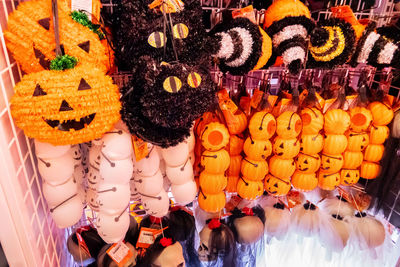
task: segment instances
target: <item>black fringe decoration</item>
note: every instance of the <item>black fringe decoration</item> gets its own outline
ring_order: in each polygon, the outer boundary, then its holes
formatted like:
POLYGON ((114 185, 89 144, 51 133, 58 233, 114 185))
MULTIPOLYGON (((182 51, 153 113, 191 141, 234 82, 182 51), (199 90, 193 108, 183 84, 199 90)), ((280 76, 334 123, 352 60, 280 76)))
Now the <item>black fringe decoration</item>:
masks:
POLYGON ((352 58, 350 62, 350 64, 352 67, 356 67, 358 64, 357 60, 360 54, 366 40, 370 32, 374 31, 376 27, 376 23, 374 22, 370 22, 368 26, 364 29, 363 35, 361 37, 358 41, 356 46, 355 51, 352 58))
POLYGON ((309 33, 314 29, 315 25, 315 23, 310 19, 305 16, 290 16, 282 19, 278 21, 273 22, 266 30, 267 34, 272 38, 273 35, 279 32, 284 28, 290 25, 294 25, 299 24, 304 26, 308 32, 309 33))

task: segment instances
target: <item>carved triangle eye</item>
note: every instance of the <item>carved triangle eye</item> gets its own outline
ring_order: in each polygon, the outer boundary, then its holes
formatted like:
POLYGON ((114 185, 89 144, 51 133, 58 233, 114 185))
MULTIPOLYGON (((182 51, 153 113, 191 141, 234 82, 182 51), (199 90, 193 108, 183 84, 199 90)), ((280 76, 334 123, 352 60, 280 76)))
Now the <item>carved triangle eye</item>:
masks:
POLYGON ((328 160, 325 162, 330 163, 330 159, 326 159, 328 160))
POLYGON ((347 172, 346 177, 350 177, 350 174, 348 173, 347 172))
POLYGON ((84 78, 81 78, 80 83, 78 87, 78 90, 86 90, 91 89, 91 87, 86 81, 84 78))
POLYGON ((307 159, 303 162, 306 164, 308 164, 308 160, 307 159))
POLYGON ((42 18, 44 19, 40 19, 38 22, 44 29, 49 30, 50 28, 50 18, 42 18))
POLYGON ((90 49, 90 42, 88 39, 88 41, 80 43, 79 45, 78 43, 78 47, 79 47, 86 52, 89 53, 90 49))
POLYGON ((282 142, 279 147, 283 149, 284 148, 284 144, 282 142))
POLYGON ((37 84, 33 94, 33 96, 42 96, 47 95, 47 93, 43 91, 43 90, 39 84, 37 84))
POLYGON ((278 187, 278 184, 276 183, 275 182, 274 187, 278 187))

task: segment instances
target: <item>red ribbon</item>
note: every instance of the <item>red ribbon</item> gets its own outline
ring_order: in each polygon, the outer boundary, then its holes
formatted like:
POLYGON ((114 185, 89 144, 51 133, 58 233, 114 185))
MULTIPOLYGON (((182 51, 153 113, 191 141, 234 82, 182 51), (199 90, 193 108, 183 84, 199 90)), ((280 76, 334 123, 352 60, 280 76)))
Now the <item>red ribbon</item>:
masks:
POLYGON ((253 216, 254 214, 252 209, 247 207, 246 207, 242 209, 242 213, 246 214, 248 216, 253 216))
POLYGON ((151 216, 149 218, 151 222, 151 223, 156 224, 161 224, 162 217, 161 219, 161 217, 157 217, 151 216))
POLYGON ((172 245, 172 240, 173 239, 164 237, 160 239, 160 243, 163 247, 167 247, 171 245, 172 245))
POLYGON ((219 220, 220 219, 215 218, 211 220, 208 224, 209 229, 211 229, 212 230, 220 227, 221 223, 219 220))

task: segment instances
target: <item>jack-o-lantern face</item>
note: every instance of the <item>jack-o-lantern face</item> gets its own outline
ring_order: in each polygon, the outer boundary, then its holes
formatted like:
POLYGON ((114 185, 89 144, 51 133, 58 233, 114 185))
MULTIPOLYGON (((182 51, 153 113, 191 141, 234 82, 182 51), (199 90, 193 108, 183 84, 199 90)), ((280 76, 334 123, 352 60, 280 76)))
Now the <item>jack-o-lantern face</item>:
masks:
POLYGON ((300 153, 297 158, 296 161, 296 168, 303 173, 309 174, 314 173, 320 168, 321 160, 318 154, 310 155, 300 153))
POLYGON ((251 139, 251 137, 248 137, 245 142, 244 145, 244 151, 248 158, 255 160, 265 160, 272 152, 272 146, 270 141, 268 140, 261 140, 251 139))
POLYGON ((344 162, 343 156, 339 154, 338 155, 334 155, 322 154, 321 159, 321 172, 325 173, 326 174, 330 174, 338 172, 342 167, 344 162))
POLYGON ((276 137, 274 141, 273 148, 273 150, 274 154, 283 159, 291 159, 295 157, 299 152, 301 148, 300 149, 300 144, 298 140, 296 138, 290 139, 285 139, 280 137, 276 137))
POLYGON ((276 130, 276 121, 274 117, 271 113, 265 112, 256 112, 252 117, 250 120, 249 125, 249 131, 253 139, 258 139, 262 140, 269 139, 273 136, 276 130))
POLYGON ((348 186, 353 185, 357 183, 360 177, 360 171, 358 170, 346 169, 342 169, 341 172, 341 184, 344 185, 348 186))
POLYGON ((292 138, 296 138, 300 133, 302 129, 302 122, 300 117, 297 113, 289 111, 286 111, 281 114, 277 119, 277 128, 276 133, 277 131, 278 136, 288 139, 292 138))
MULTIPOLYGON (((55 58, 55 48, 56 46, 52 15, 52 6, 50 0, 44 1, 28 1, 20 4, 16 10, 9 15, 8 22, 8 29, 4 33, 8 48, 23 70, 28 73, 31 73, 49 69, 50 61, 55 58)), ((91 63, 104 72, 109 68, 109 60, 107 56, 107 51, 100 41, 98 36, 88 28, 74 21, 69 15, 70 10, 65 1, 59 1, 58 6, 60 42, 65 53, 76 58, 81 62, 91 63)))
POLYGON ((265 180, 264 187, 266 191, 270 194, 274 196, 283 196, 287 194, 290 190, 291 189, 291 185, 289 181, 286 181, 282 179, 280 179, 269 174, 267 176, 265 180))
POLYGON ((301 135, 300 140, 300 152, 311 155, 316 154, 317 154, 322 151, 324 144, 324 140, 323 136, 319 134, 313 135, 305 134, 307 135, 301 135))
POLYGON ((300 115, 302 120, 303 125, 302 132, 304 134, 309 134, 314 135, 318 134, 321 129, 323 128, 324 120, 323 114, 318 109, 314 108, 306 108, 301 111, 300 115))
POLYGON ((260 181, 248 180, 243 177, 240 177, 237 184, 237 191, 238 195, 244 199, 249 200, 253 200, 257 198, 262 195, 264 190, 263 183, 264 182, 260 181))
POLYGON ((368 145, 370 141, 370 139, 367 133, 363 133, 347 132, 346 135, 348 140, 348 144, 346 149, 349 151, 356 152, 360 152, 364 150, 368 145))
POLYGON ((330 174, 323 172, 319 172, 318 177, 318 185, 321 189, 326 190, 333 190, 338 186, 340 185, 341 177, 339 172, 330 174))
POLYGON ((370 125, 372 121, 372 116, 371 112, 367 109, 363 107, 357 107, 350 109, 349 113, 351 119, 350 130, 356 132, 365 132, 368 128, 370 125))
POLYGON ((36 138, 41 141, 57 145, 75 144, 89 141, 100 137, 107 131, 111 130, 114 123, 118 121, 120 108, 118 88, 112 82, 111 78, 104 75, 100 70, 83 66, 63 71, 44 71, 27 75, 14 87, 15 93, 11 100, 11 110, 17 126, 24 130, 25 134, 29 137, 36 138))

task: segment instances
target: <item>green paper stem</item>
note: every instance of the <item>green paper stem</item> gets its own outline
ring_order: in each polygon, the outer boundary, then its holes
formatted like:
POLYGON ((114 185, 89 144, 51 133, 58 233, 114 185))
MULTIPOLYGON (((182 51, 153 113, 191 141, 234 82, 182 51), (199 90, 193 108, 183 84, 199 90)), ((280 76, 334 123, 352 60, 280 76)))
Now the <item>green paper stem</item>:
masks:
POLYGON ((93 24, 85 13, 78 11, 74 11, 70 13, 70 15, 73 20, 84 26, 89 28, 91 31, 95 33, 99 36, 100 40, 104 39, 105 37, 103 33, 100 29, 100 25, 98 24, 93 24))
POLYGON ((77 65, 78 61, 76 58, 68 55, 61 55, 63 56, 58 56, 50 62, 50 70, 62 70, 71 69, 75 67, 77 65))

